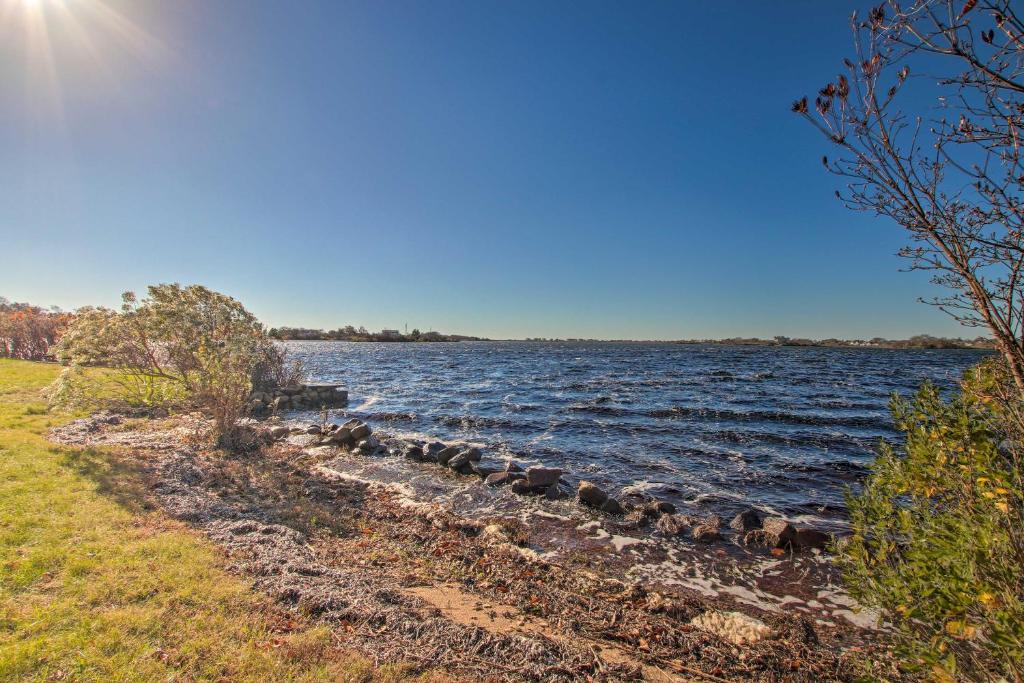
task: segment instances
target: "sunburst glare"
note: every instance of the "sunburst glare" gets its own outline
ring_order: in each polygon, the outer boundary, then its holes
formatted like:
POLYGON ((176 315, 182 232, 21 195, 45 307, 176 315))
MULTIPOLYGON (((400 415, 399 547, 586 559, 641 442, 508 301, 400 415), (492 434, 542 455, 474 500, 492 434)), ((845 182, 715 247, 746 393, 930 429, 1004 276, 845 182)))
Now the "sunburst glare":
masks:
POLYGON ((100 0, 0 0, 0 40, 16 53, 20 53, 23 66, 21 71, 28 110, 31 116, 53 118, 64 121, 64 100, 73 92, 100 94, 121 87, 114 66, 125 63, 124 57, 129 55, 137 59, 153 60, 164 52, 164 46, 159 41, 107 2, 100 0))

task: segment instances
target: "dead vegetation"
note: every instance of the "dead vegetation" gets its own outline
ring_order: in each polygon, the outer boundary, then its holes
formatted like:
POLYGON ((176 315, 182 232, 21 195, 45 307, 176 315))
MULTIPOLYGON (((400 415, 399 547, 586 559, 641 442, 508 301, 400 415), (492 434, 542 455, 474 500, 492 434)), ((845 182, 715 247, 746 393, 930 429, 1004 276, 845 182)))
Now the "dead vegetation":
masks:
MULTIPOLYGON (((328 623, 341 644, 356 647, 378 663, 411 662, 466 678, 488 680, 715 680, 802 681, 851 680, 873 668, 875 675, 898 677, 880 645, 846 646, 833 629, 819 627, 801 615, 758 615, 771 631, 767 637, 740 645, 691 623, 713 623, 722 606, 703 598, 661 594, 607 577, 583 560, 559 565, 530 559, 524 549, 527 531, 500 520, 466 521, 433 504, 411 504, 385 488, 340 477, 319 466, 322 456, 283 444, 245 455, 210 452, 186 445, 181 437, 197 429, 197 417, 161 420, 124 430, 116 417, 100 416, 74 422, 53 435, 64 443, 120 445, 116 456, 128 464, 146 496, 170 515, 208 534, 229 556, 232 570, 252 578, 254 586, 289 608, 328 623), (448 603, 474 601, 481 619, 456 618, 448 603)), ((121 482, 106 486, 111 491, 140 491, 121 482)))

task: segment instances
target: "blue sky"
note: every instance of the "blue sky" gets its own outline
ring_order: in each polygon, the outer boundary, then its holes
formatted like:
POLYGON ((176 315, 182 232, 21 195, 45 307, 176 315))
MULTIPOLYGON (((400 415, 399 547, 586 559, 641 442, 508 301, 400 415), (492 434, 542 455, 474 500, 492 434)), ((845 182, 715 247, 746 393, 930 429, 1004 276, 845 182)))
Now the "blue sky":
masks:
POLYGON ((790 102, 832 78, 850 51, 847 2, 341 2, 176 1, 0 0, 0 296, 71 309, 86 304, 116 305, 120 291, 159 282, 201 283, 239 298, 269 325, 413 327, 496 337, 700 338, 733 336, 900 337, 923 333, 975 336, 916 299, 935 293, 923 274, 899 272, 900 229, 878 218, 847 212, 832 195, 837 182, 820 167, 825 141, 789 111, 790 102))

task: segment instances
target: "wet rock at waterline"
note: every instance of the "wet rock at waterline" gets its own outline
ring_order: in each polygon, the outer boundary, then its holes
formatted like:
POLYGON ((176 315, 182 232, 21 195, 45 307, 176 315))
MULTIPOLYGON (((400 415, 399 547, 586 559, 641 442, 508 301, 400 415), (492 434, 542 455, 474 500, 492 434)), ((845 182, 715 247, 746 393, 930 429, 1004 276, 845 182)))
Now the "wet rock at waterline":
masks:
POLYGON ((485 483, 487 486, 496 487, 503 486, 524 479, 525 475, 519 472, 498 472, 488 475, 485 479, 485 483))
POLYGON ((526 481, 529 486, 536 489, 545 489, 558 482, 563 472, 561 469, 535 466, 526 470, 526 481))
POLYGON ((762 521, 760 515, 754 509, 749 509, 736 515, 730 523, 730 528, 744 534, 755 529, 762 529, 762 521))
POLYGON ((460 453, 456 447, 446 447, 436 453, 436 460, 439 465, 447 466, 451 459, 460 453))
POLYGON ((691 526, 689 518, 684 515, 674 514, 667 514, 659 518, 656 525, 656 529, 663 534, 670 536, 680 536, 685 534, 691 526))
POLYGON ((644 516, 656 519, 665 514, 675 514, 676 508, 673 504, 663 501, 652 499, 645 504, 642 509, 644 516))
POLYGON ((795 534, 794 543, 798 548, 805 549, 825 549, 832 539, 829 534, 810 528, 797 528, 795 534))
POLYGON ((581 481, 577 490, 577 497, 582 504, 599 509, 608 499, 608 494, 594 484, 588 481, 581 481))
POLYGON ((601 511, 611 515, 622 515, 626 512, 622 505, 614 498, 609 497, 600 507, 601 511))
POLYGON ((464 467, 468 467, 471 461, 472 453, 468 450, 458 453, 449 459, 447 465, 450 469, 458 471, 464 467))
POLYGON ((795 528, 783 518, 775 517, 770 517, 762 520, 762 529, 770 538, 774 540, 776 547, 783 547, 791 544, 795 538, 796 532, 795 528))
POLYGON ((478 462, 470 462, 470 468, 473 473, 483 478, 485 478, 493 474, 501 472, 498 469, 486 466, 478 462))
POLYGON ((704 543, 709 543, 722 539, 720 532, 721 520, 717 515, 712 515, 693 527, 691 531, 691 535, 694 540, 704 543))

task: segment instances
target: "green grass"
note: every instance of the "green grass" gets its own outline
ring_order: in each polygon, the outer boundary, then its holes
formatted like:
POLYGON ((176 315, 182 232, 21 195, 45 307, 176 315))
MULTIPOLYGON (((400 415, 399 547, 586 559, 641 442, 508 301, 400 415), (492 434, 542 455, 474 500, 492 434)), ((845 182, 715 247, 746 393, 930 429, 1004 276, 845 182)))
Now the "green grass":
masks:
POLYGON ((193 531, 146 507, 128 466, 104 451, 56 446, 45 439, 46 430, 70 418, 49 414, 38 392, 58 375, 57 366, 0 359, 0 681, 62 680, 89 681, 363 681, 403 678, 401 666, 374 670, 368 662, 336 646, 328 628, 292 619, 224 570, 223 558, 214 546, 193 531))

